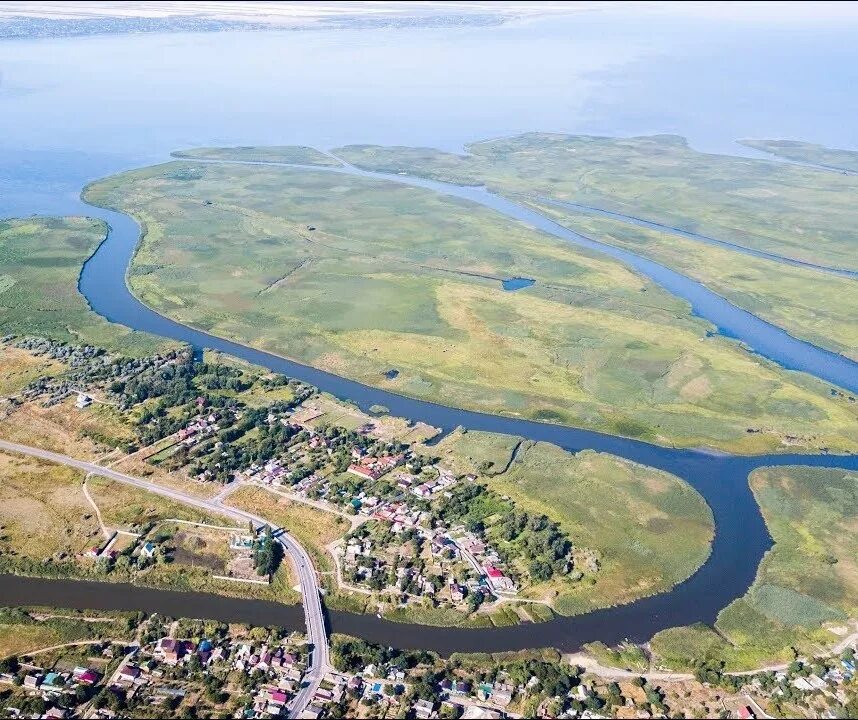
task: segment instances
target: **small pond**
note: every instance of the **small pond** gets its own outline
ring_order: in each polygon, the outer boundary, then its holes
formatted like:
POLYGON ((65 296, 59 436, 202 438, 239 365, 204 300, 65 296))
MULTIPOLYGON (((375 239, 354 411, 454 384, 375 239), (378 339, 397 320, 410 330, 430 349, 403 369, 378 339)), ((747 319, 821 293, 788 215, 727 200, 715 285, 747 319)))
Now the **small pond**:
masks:
POLYGON ((513 278, 502 280, 502 286, 505 291, 514 291, 534 285, 535 281, 534 279, 519 277, 515 277, 513 278))

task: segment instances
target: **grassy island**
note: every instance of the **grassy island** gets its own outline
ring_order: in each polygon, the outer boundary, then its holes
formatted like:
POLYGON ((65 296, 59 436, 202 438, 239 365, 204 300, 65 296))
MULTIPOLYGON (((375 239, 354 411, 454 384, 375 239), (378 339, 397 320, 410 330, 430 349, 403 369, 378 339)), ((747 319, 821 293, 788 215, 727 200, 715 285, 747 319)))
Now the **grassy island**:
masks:
POLYGON ((81 217, 32 217, 24 219, 0 220, 0 312, 2 316, 0 332, 7 334, 46 336, 63 342, 86 343, 109 348, 128 355, 145 355, 172 344, 167 341, 108 322, 90 309, 85 299, 76 288, 82 265, 104 239, 108 228, 102 221, 81 217))
POLYGON ((747 594, 719 613, 715 631, 702 625, 668 630, 655 635, 652 648, 665 664, 675 667, 686 667, 697 661, 725 662, 732 668, 756 667, 770 661, 788 661, 793 659, 793 648, 814 655, 849 633, 849 620, 858 617, 858 542, 855 531, 858 508, 858 473, 836 469, 787 466, 760 469, 751 474, 750 484, 776 545, 763 559, 754 583, 747 594))
MULTIPOLYGON (((471 144, 465 156, 423 148, 348 146, 334 152, 360 168, 419 175, 453 182, 483 184, 500 193, 527 202, 564 225, 599 240, 631 250, 691 276, 738 305, 800 337, 855 358, 858 339, 853 319, 858 308, 858 285, 853 278, 748 255, 670 232, 671 227, 790 259, 855 270, 857 178, 811 167, 696 152, 677 136, 618 138, 533 133, 471 144), (566 201, 657 223, 664 229, 643 229, 630 222, 559 208, 545 200, 566 201)), ((808 162, 848 164, 857 154, 798 143, 756 143, 747 144, 808 162)))
POLYGON ((802 374, 786 372, 723 337, 711 335, 712 326, 690 314, 688 306, 614 260, 572 246, 475 205, 424 190, 366 178, 273 166, 179 161, 121 174, 88 186, 88 201, 131 213, 147 230, 130 270, 129 285, 147 304, 184 323, 396 392, 458 406, 594 428, 662 443, 753 452, 783 447, 849 449, 858 446, 857 407, 822 383, 802 374), (503 289, 502 280, 516 277, 535 279, 534 285, 510 293, 503 289))

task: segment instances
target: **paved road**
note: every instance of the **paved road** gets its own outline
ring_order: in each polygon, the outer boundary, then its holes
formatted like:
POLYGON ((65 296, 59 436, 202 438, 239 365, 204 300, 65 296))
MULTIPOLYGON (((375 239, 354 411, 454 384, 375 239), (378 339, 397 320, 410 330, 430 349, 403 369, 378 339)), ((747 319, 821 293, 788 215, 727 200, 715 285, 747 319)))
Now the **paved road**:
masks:
POLYGON ((316 571, 305 549, 282 529, 275 526, 263 518, 233 507, 225 506, 218 499, 208 500, 192 496, 177 490, 165 487, 92 463, 43 449, 0 440, 0 450, 23 454, 79 469, 85 472, 120 482, 211 512, 231 517, 242 522, 252 522, 256 527, 271 525, 276 538, 293 559, 299 578, 308 637, 313 649, 304 685, 295 697, 289 707, 290 717, 299 717, 310 703, 322 679, 329 669, 329 649, 316 571))

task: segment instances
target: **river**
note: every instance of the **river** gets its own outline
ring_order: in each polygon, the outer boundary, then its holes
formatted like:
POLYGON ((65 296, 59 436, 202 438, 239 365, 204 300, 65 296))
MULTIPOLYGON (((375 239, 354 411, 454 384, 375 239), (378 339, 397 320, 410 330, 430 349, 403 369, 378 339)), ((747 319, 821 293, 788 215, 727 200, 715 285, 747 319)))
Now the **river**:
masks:
MULTIPOLYGON (((557 618, 544 624, 473 630, 393 623, 368 615, 330 612, 330 628, 386 644, 431 649, 445 654, 455 651, 488 652, 550 645, 569 652, 594 639, 609 643, 626 639, 644 641, 663 628, 697 622, 712 623, 720 610, 747 590, 771 541, 747 482, 748 473, 760 466, 794 464, 858 469, 858 456, 801 455, 785 454, 744 457, 686 449, 674 449, 591 431, 453 408, 406 397, 356 382, 184 326, 149 309, 129 292, 124 277, 139 237, 139 227, 129 216, 97 207, 92 210, 110 224, 110 235, 83 267, 79 287, 94 309, 112 321, 201 347, 216 349, 316 386, 367 409, 374 404, 385 405, 392 414, 450 429, 458 425, 553 443, 571 451, 590 449, 606 452, 669 472, 689 482, 705 499, 712 510, 716 529, 710 557, 694 575, 668 592, 621 606, 570 618, 557 618)), ((295 625, 295 610, 277 604, 230 599, 197 593, 185 594, 119 585, 60 580, 46 581, 6 576, 1 580, 0 601, 7 604, 54 604, 62 607, 140 609, 175 615, 189 612, 223 620, 242 619, 246 622, 295 625)), ((713 319, 711 309, 724 314, 719 327, 752 328, 744 339, 754 344, 753 330, 759 322, 775 331, 765 337, 781 338, 766 350, 776 360, 791 356, 791 345, 799 344, 807 369, 828 373, 827 352, 797 340, 713 295, 699 284, 652 262, 584 238, 528 209, 477 188, 464 188, 394 175, 391 180, 426 186, 477 202, 557 236, 611 254, 620 253, 661 285, 665 271, 677 294, 684 297, 703 291, 705 301, 694 305, 701 316, 713 319), (659 272, 647 272, 654 264, 659 272)), ((855 363, 843 364, 845 387, 857 387, 855 363)))

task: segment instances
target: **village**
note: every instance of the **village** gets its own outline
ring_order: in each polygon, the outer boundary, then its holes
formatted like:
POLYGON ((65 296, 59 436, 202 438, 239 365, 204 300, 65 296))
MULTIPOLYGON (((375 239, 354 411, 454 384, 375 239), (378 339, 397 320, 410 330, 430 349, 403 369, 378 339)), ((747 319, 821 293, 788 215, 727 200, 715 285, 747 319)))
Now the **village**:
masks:
MULTIPOLYGON (((68 361, 74 369, 60 378, 39 377, 8 401, 7 413, 32 406, 75 417, 122 408, 135 432, 108 454, 114 463, 164 482, 178 482, 226 500, 245 491, 260 491, 273 511, 282 502, 341 521, 339 535, 316 549, 332 558, 333 571, 326 573, 323 592, 350 593, 368 598, 367 606, 409 620, 409 613, 429 607, 472 619, 486 617, 497 608, 523 602, 528 587, 554 574, 597 581, 600 558, 572 541, 544 516, 529 513, 487 486, 478 472, 463 472, 426 444, 436 429, 363 412, 300 383, 218 364, 195 362, 181 352, 117 365, 101 352, 26 340, 26 349, 68 361)), ((516 718, 521 717, 776 717, 799 711, 832 717, 854 700, 854 641, 835 657, 799 659, 782 669, 735 676, 704 664, 694 675, 635 672, 576 664, 581 659, 544 651, 512 657, 464 656, 445 659, 428 652, 397 651, 336 634, 331 637, 331 664, 302 717, 516 718)), ((135 638, 5 658, 0 663, 0 706, 8 717, 157 717, 166 713, 243 718, 283 717, 307 679, 309 648, 305 636, 280 630, 149 616, 139 623, 135 638)), ((202 587, 249 597, 279 597, 284 591, 278 559, 265 552, 272 542, 265 528, 239 527, 210 520, 154 517, 128 525, 103 525, 98 537, 73 560, 90 573, 168 584, 177 572, 219 583, 202 587)))
MULTIPOLYGON (((694 676, 657 679, 617 671, 615 679, 594 674, 575 664, 575 658, 536 652, 500 658, 462 655, 446 660, 426 651, 396 651, 342 635, 332 636, 332 664, 301 718, 345 717, 366 718, 403 717, 431 720, 437 718, 491 719, 531 717, 582 718, 735 717, 743 719, 781 717, 800 709, 817 717, 841 717, 835 711, 854 701, 855 649, 851 645, 836 657, 799 659, 783 670, 730 675, 702 666, 694 676)), ((96 641, 49 648, 0 660, 0 706, 5 717, 82 718, 159 717, 168 712, 185 717, 215 716, 254 719, 286 717, 305 676, 309 647, 303 634, 271 628, 167 618, 155 615, 138 619, 133 642, 96 641)))
MULTIPOLYGON (((535 558, 527 553, 532 544, 511 541, 529 535, 528 522, 544 535, 541 569, 577 577, 598 572, 598 562, 586 556, 544 518, 532 518, 482 486, 476 473, 454 472, 423 443, 437 433, 437 429, 367 414, 305 385, 267 374, 260 376, 229 364, 195 362, 180 351, 141 360, 117 362, 94 348, 75 349, 29 337, 14 344, 36 355, 68 361, 72 369, 58 378, 40 377, 26 386, 11 403, 68 411, 85 419, 93 412, 123 412, 131 421, 136 440, 126 440, 110 454, 112 466, 171 482, 178 480, 226 500, 247 487, 264 488, 272 499, 284 498, 348 520, 344 533, 319 550, 333 559, 336 567, 335 591, 369 598, 378 611, 408 611, 412 607, 450 608, 464 616, 489 613, 506 602, 519 598, 522 589, 545 577, 532 578, 535 558), (520 525, 511 533, 499 529, 513 520, 520 525), (486 506, 478 518, 468 511, 486 506)), ((210 579, 219 583, 257 585, 270 582, 273 574, 262 572, 254 559, 259 533, 210 527, 205 523, 148 522, 106 528, 76 561, 102 575, 120 573, 140 581, 163 576, 188 564, 197 576, 208 567, 210 579)))

